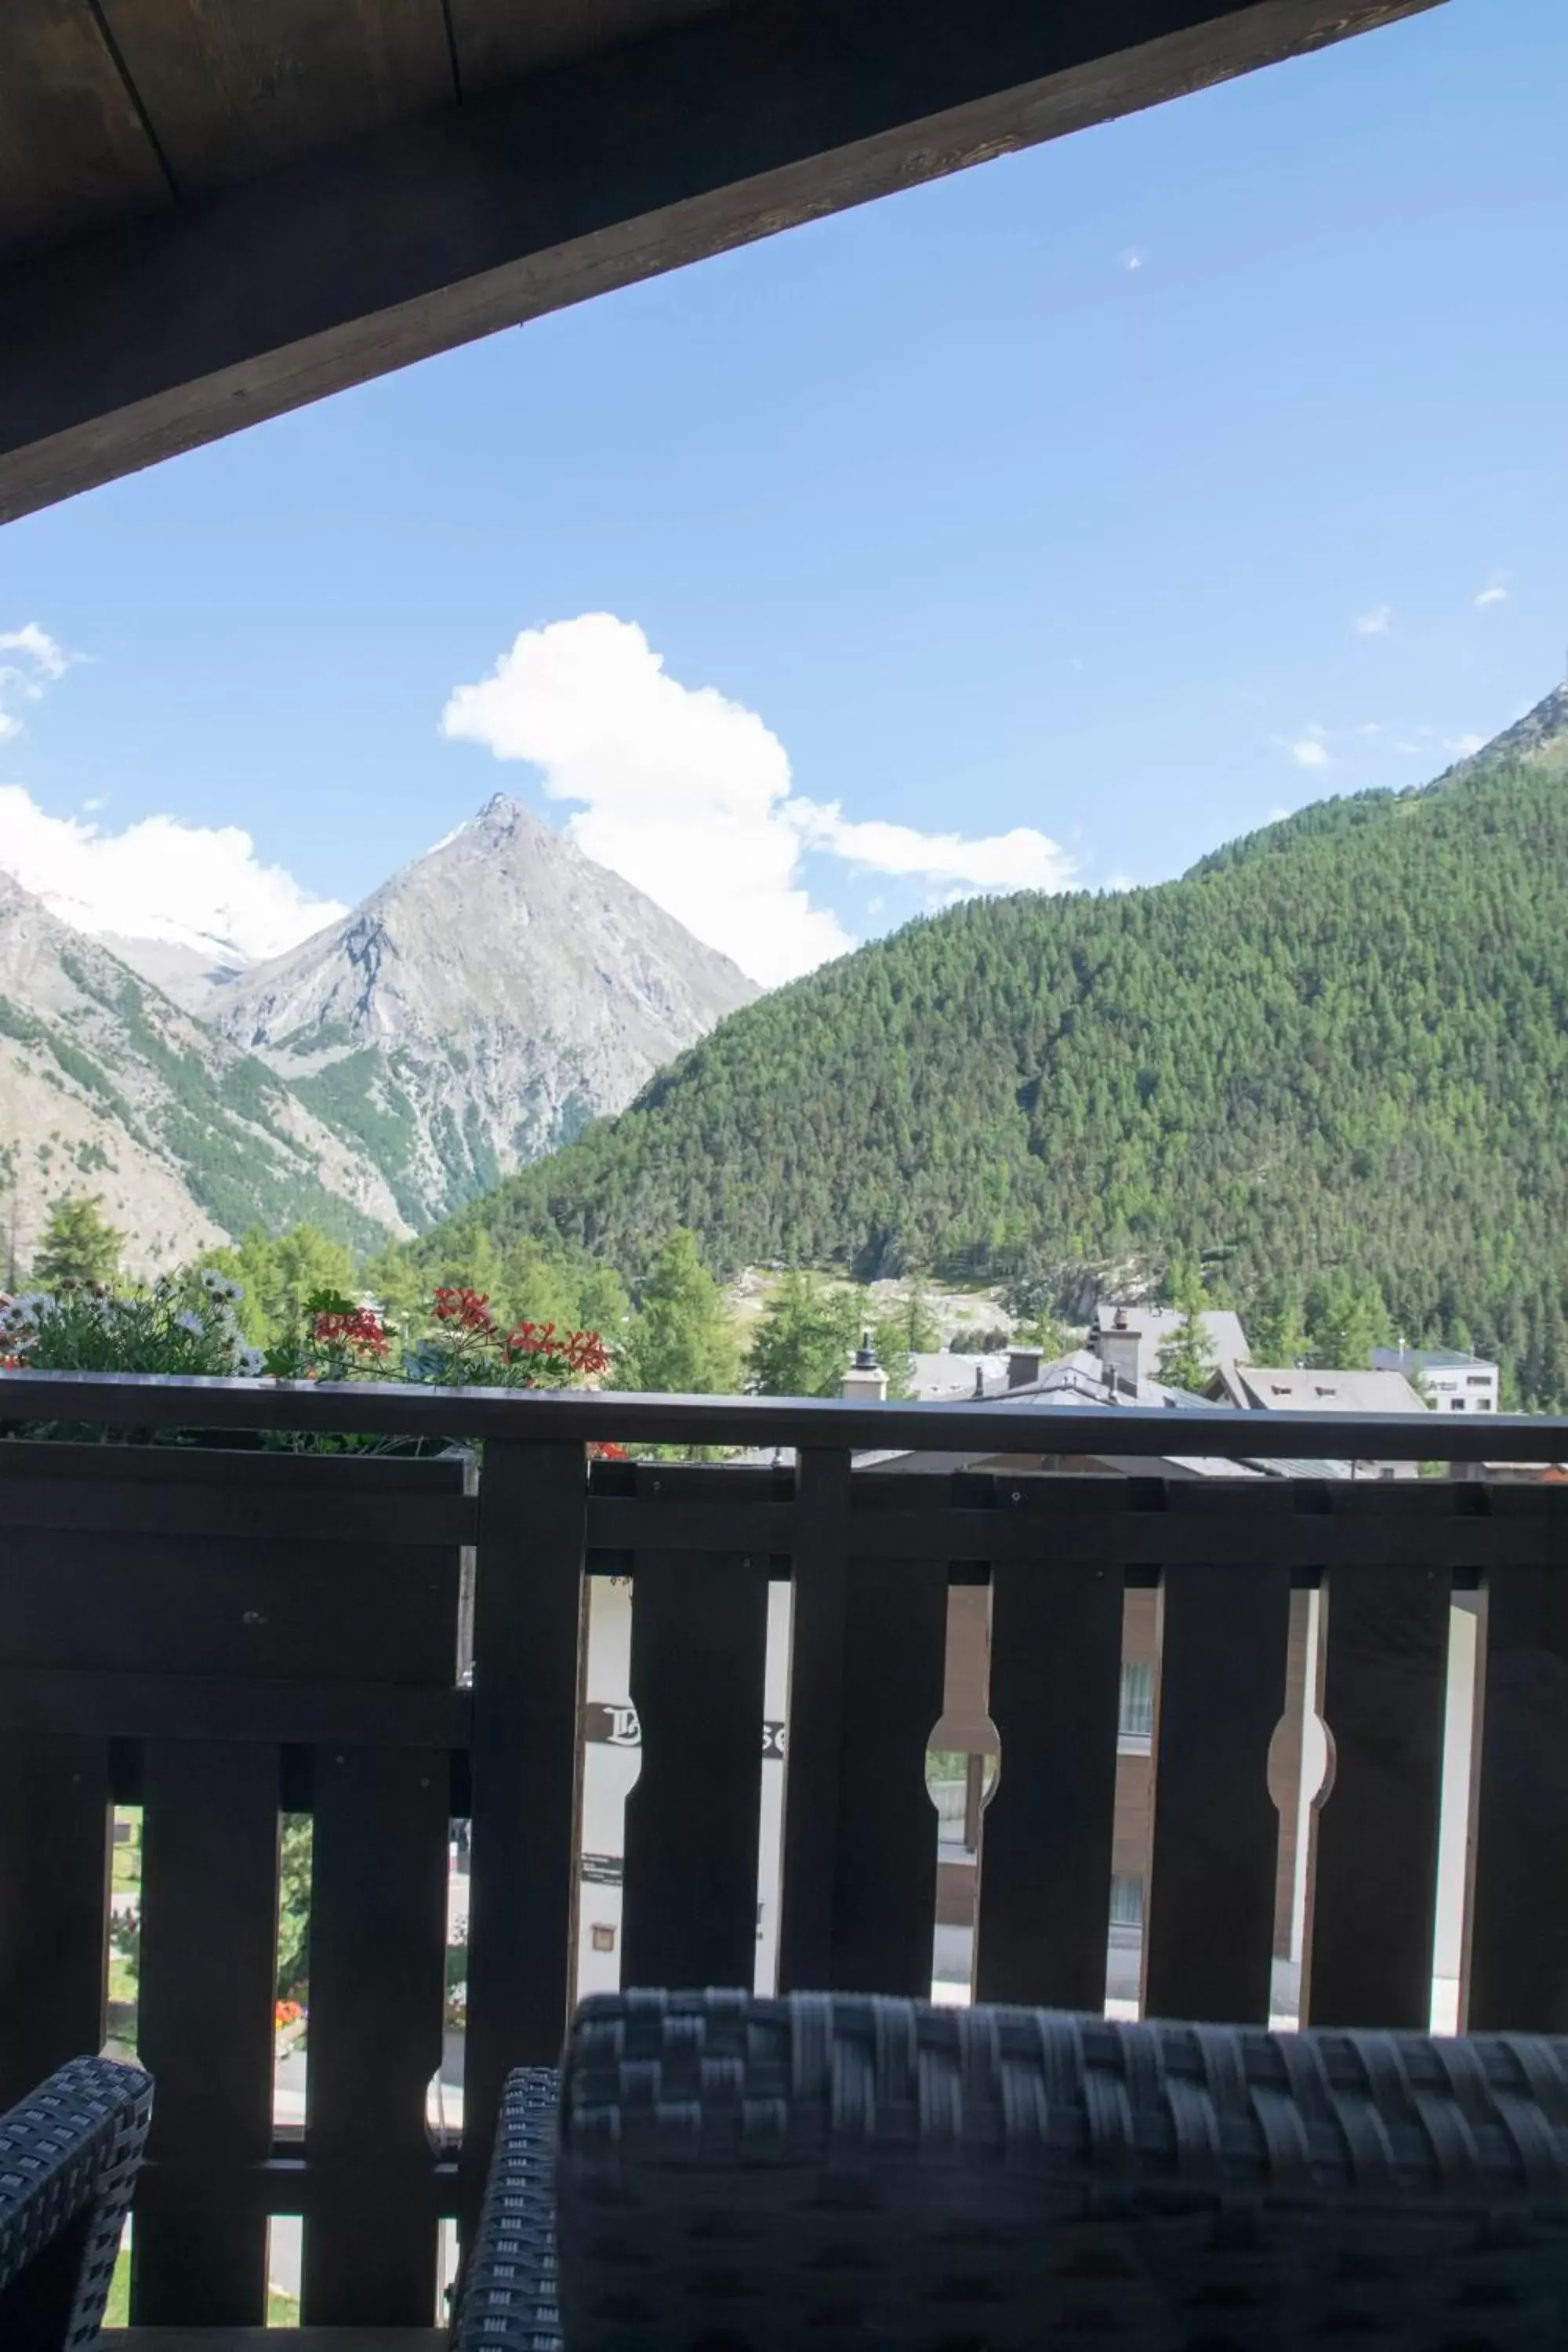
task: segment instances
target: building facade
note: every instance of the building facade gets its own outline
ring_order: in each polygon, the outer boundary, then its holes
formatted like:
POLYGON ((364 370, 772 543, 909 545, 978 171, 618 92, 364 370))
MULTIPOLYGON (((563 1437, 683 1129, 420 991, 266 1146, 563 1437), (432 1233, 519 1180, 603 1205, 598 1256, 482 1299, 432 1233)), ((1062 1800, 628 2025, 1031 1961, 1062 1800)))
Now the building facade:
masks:
POLYGON ((1498 1364, 1460 1350, 1384 1348, 1373 1349, 1373 1362, 1375 1369, 1400 1373, 1415 1389, 1437 1412, 1488 1413, 1500 1410, 1500 1375, 1498 1364))

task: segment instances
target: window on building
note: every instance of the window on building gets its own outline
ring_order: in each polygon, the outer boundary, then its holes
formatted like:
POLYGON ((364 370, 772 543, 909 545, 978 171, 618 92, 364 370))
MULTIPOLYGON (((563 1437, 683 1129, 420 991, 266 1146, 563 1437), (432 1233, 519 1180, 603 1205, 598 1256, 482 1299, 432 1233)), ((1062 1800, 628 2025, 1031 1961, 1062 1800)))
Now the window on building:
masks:
POLYGON ((1143 1881, 1140 1875, 1116 1874, 1111 1880, 1110 1923, 1113 1927, 1142 1927, 1143 1916, 1143 1881))
POLYGON ((1489 1397, 1484 1397, 1477 1400, 1477 1409, 1482 1412, 1490 1412, 1493 1409, 1493 1400, 1489 1397))
POLYGON ((1468 1386, 1471 1388, 1488 1388, 1490 1382, 1490 1375, 1487 1373, 1473 1373, 1466 1376, 1468 1386))
POLYGON ((1153 1668, 1152 1661, 1130 1661, 1123 1664, 1121 1671, 1119 1736, 1121 1740, 1148 1743, 1152 1734, 1153 1668))
POLYGON ((1462 1412, 1466 1410, 1466 1399, 1457 1396, 1450 1399, 1449 1403, 1449 1410, 1455 1412, 1462 1412))

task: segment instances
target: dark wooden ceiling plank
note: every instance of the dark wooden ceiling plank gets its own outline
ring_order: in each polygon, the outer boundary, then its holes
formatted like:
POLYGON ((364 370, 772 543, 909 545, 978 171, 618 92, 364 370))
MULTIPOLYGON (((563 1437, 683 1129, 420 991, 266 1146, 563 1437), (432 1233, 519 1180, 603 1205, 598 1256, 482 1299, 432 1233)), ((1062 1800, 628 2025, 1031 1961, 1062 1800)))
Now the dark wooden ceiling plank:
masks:
POLYGON ((205 193, 279 168, 309 152, 452 102, 451 65, 440 0, 98 0, 182 194, 205 193))
POLYGON ((5 0, 0 8, 0 266, 35 249, 57 246, 113 224, 166 208, 173 200, 161 166, 114 61, 99 31, 88 0, 5 0))
POLYGON ((1438 0, 1105 0, 1096 10, 1030 0, 769 0, 571 67, 472 105, 371 137, 182 211, 176 221, 96 240, 0 275, 0 520, 15 516, 436 352, 837 209, 1120 114, 1416 12, 1438 0))
POLYGON ((543 69, 575 61, 628 40, 726 10, 733 0, 531 0, 523 6, 515 0, 447 0, 465 95, 476 98, 543 69))

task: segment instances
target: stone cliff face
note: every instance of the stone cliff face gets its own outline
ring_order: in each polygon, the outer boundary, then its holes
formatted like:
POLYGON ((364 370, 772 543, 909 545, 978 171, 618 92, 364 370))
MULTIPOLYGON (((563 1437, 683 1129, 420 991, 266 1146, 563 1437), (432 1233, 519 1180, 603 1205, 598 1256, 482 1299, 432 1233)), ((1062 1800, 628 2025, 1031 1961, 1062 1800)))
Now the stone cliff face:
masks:
POLYGON ((130 1270, 151 1274, 254 1223, 275 1227, 309 1218, 352 1239, 369 1241, 403 1224, 391 1190, 363 1150, 327 1126, 271 1071, 204 1026, 107 948, 56 919, 39 899, 0 874, 0 1280, 28 1264, 50 1202, 63 1193, 100 1193, 110 1220, 128 1233, 130 1270))
POLYGON ((347 919, 213 992, 208 1014, 228 1044, 264 1061, 319 1119, 381 1170, 406 1223, 426 1224, 574 1135, 591 1117, 625 1107, 654 1071, 757 992, 742 973, 624 881, 591 861, 520 803, 498 796, 471 823, 389 880, 347 919))

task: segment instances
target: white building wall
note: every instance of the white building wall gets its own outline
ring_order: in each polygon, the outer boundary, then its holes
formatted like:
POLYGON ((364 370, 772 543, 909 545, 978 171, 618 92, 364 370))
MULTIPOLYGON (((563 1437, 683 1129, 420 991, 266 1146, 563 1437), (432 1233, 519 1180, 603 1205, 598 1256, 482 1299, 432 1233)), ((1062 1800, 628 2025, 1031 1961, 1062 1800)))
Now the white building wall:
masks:
POLYGON ((1441 1413, 1456 1412, 1470 1413, 1497 1412, 1499 1403, 1499 1372, 1495 1367, 1487 1366, 1468 1368, 1442 1366, 1426 1369, 1421 1375, 1422 1385, 1429 1396, 1434 1410, 1441 1413))
POLYGON ((1455 2031, 1465 1933, 1473 1727, 1479 1619, 1474 1608, 1454 1607, 1450 1612, 1447 1698, 1445 1732, 1434 1963, 1433 2031, 1455 2031))

